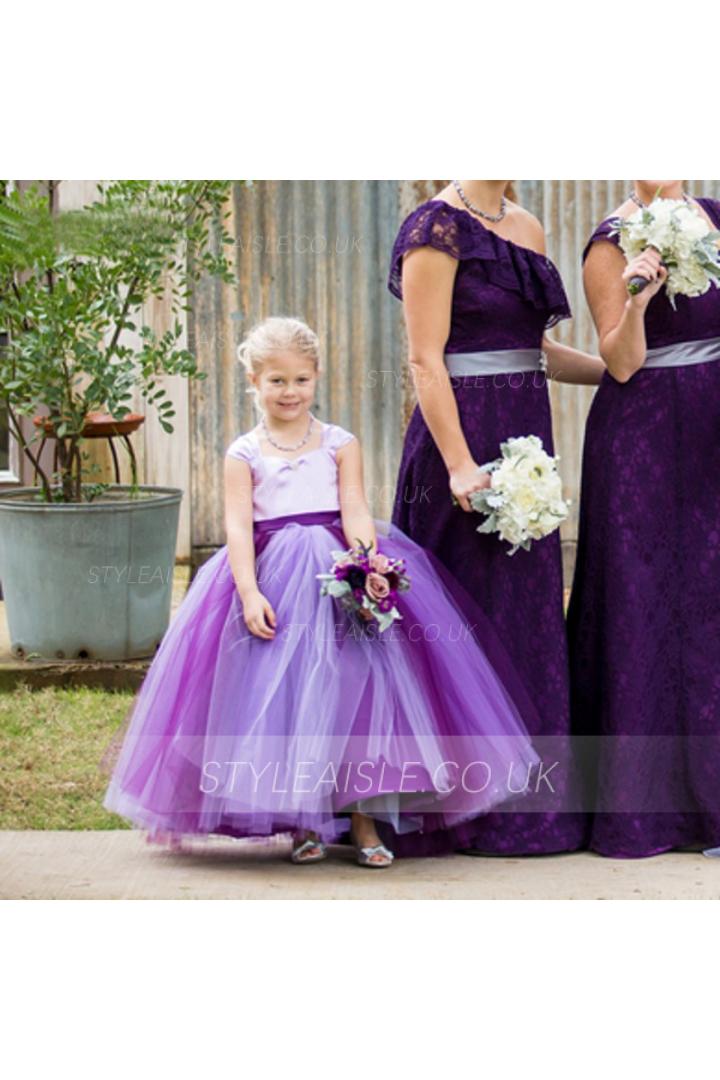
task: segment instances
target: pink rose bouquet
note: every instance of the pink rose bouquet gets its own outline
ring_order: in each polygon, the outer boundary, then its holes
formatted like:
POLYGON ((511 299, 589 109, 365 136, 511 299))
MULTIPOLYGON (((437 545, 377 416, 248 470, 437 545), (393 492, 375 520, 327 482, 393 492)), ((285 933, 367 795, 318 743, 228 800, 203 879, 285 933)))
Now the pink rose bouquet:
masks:
POLYGON ((391 559, 367 546, 358 539, 357 546, 345 551, 335 551, 331 554, 335 560, 329 572, 316 575, 321 582, 321 595, 329 595, 337 598, 345 610, 368 620, 376 620, 380 631, 387 629, 394 621, 403 618, 397 608, 398 594, 410 588, 410 580, 405 570, 404 559, 391 559))

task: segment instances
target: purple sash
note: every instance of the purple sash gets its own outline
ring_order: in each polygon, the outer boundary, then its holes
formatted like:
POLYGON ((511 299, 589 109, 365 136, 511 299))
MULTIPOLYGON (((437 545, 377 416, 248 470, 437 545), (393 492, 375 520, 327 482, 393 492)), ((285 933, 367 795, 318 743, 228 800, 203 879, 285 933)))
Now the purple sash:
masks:
POLYGON ((280 530, 286 525, 292 523, 303 525, 322 525, 327 526, 336 525, 336 531, 341 532, 341 522, 340 509, 336 510, 324 510, 293 514, 273 518, 256 520, 254 524, 254 535, 256 550, 256 554, 259 554, 271 535, 280 530))

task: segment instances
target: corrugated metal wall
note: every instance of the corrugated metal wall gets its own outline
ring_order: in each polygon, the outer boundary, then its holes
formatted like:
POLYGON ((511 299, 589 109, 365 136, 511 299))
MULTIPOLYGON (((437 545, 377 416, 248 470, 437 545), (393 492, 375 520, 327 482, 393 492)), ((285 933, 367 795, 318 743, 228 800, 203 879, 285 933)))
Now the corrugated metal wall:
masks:
POLYGON ((325 371, 319 387, 316 415, 355 431, 364 446, 366 486, 374 513, 389 516, 403 433, 402 341, 399 332, 402 309, 386 288, 388 260, 399 218, 399 191, 397 181, 258 181, 250 188, 236 183, 228 227, 236 236, 238 290, 208 283, 201 289, 189 338, 208 379, 191 385, 191 456, 193 523, 193 548, 199 558, 224 540, 222 472, 224 451, 235 436, 256 424, 242 367, 236 357, 236 346, 254 322, 271 314, 297 315, 315 329, 321 338, 325 371))
MULTIPOLYGON (((319 393, 317 415, 347 427, 360 437, 365 451, 366 482, 373 512, 389 517, 405 425, 413 404, 412 388, 406 369, 406 346, 401 306, 385 288, 390 252, 399 222, 418 204, 434 195, 447 181, 258 181, 250 188, 235 184, 230 231, 235 230, 239 289, 204 283, 189 331, 190 347, 195 349, 208 380, 191 385, 190 447, 192 496, 192 545, 198 560, 224 541, 222 493, 223 452, 234 436, 256 423, 245 388, 244 374, 234 352, 249 325, 268 314, 296 314, 319 332, 324 348, 326 370, 319 393)), ((626 198, 631 181, 522 181, 514 182, 518 200, 545 223, 549 253, 563 276, 574 316, 551 331, 558 340, 594 351, 597 343, 582 289, 580 253, 595 225, 626 198)), ((583 430, 593 388, 551 386, 556 442, 567 492, 573 500, 573 512, 563 529, 567 576, 571 571, 576 533, 583 430)), ((689 191, 720 198, 720 181, 688 181, 689 191)))

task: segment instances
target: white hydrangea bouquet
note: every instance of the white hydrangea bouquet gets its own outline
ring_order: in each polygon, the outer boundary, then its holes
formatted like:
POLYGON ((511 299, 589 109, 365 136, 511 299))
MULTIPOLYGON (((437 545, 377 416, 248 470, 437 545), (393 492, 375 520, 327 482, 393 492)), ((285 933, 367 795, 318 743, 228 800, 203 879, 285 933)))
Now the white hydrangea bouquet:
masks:
MULTIPOLYGON (((705 219, 683 200, 656 198, 647 206, 640 208, 626 219, 618 221, 611 234, 619 236, 619 244, 629 261, 648 247, 655 248, 668 272, 665 285, 669 301, 675 310, 675 298, 678 294, 690 297, 702 295, 713 285, 720 285, 720 253, 717 243, 720 238, 720 232, 711 228, 705 219)), ((642 279, 632 279, 628 287, 631 293, 639 292, 644 286, 642 279)))
POLYGON ((487 515, 477 531, 481 533, 497 532, 500 539, 512 545, 508 554, 513 555, 520 548, 529 551, 532 540, 539 540, 553 532, 568 515, 570 503, 562 497, 561 478, 557 468, 558 456, 552 457, 544 450, 542 440, 534 435, 510 438, 501 444, 501 457, 482 466, 483 470, 491 473, 490 487, 470 494, 469 501, 473 509, 487 515))

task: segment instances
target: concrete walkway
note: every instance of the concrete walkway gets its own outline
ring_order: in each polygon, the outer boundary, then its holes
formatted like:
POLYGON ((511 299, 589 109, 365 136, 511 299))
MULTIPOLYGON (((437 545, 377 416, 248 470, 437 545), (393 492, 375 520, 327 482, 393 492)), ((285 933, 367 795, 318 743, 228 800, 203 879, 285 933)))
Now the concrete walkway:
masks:
POLYGON ((327 862, 312 866, 295 867, 286 860, 289 844, 278 841, 263 843, 213 838, 203 846, 192 845, 186 852, 172 853, 148 844, 140 831, 99 832, 0 832, 0 898, 5 899, 408 899, 720 899, 720 861, 695 853, 674 853, 641 860, 609 860, 587 853, 529 858, 482 858, 454 855, 438 858, 399 860, 388 871, 372 871, 356 866, 351 849, 335 845, 327 862))

